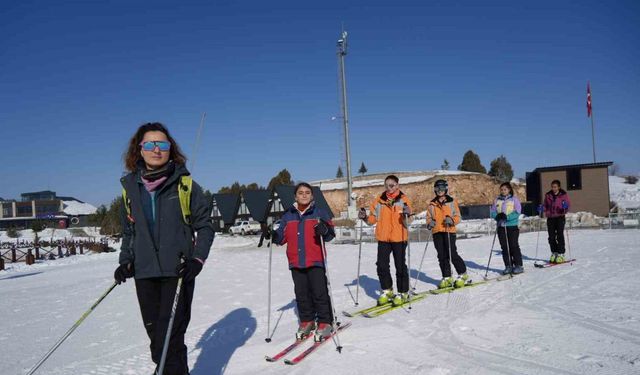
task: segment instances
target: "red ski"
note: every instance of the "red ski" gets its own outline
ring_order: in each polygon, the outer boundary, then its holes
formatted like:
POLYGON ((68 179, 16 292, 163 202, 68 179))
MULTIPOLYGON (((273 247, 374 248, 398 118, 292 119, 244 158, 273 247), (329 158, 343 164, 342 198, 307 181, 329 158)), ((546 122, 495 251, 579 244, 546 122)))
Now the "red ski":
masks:
POLYGON ((534 266, 538 268, 546 268, 561 265, 569 263, 572 263, 576 261, 576 259, 570 259, 560 263, 552 263, 548 262, 540 263, 534 263, 534 266))
POLYGON ((275 355, 273 356, 265 356, 266 361, 271 362, 275 362, 277 361, 289 353, 294 350, 308 339, 308 338, 313 336, 313 333, 300 340, 294 340, 296 341, 275 355))
MULTIPOLYGON (((309 347, 304 351, 296 357, 290 360, 289 359, 285 359, 284 363, 288 365, 295 365, 299 363, 321 346, 325 343, 332 340, 335 335, 338 332, 334 332, 332 335, 319 342, 314 342, 312 346, 309 347)), ((337 331, 340 332, 352 325, 351 322, 347 322, 347 323, 340 325, 337 331)))

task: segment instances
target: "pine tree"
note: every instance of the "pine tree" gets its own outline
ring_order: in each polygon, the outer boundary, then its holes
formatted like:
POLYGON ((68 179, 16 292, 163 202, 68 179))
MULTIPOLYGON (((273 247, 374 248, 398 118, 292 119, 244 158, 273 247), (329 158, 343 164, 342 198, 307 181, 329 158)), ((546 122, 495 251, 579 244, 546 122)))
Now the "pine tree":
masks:
POLYGON ((280 185, 294 185, 292 178, 291 180, 291 175, 287 169, 283 169, 275 176, 271 179, 269 183, 267 188, 268 190, 272 190, 275 186, 280 185))
POLYGON ((486 174, 487 173, 486 168, 482 165, 479 157, 476 153, 471 150, 468 150, 463 157, 462 163, 458 166, 458 170, 463 171, 474 172, 486 174))
POLYGON ((7 236, 11 238, 19 238, 20 236, 20 234, 16 228, 17 227, 12 226, 8 228, 6 232, 7 236))
POLYGON ((363 177, 367 172, 368 171, 367 169, 364 163, 365 162, 362 162, 360 168, 359 167, 358 173, 362 175, 363 177))
POLYGON ((513 170, 511 164, 509 163, 504 155, 500 155, 500 156, 492 161, 490 165, 490 169, 488 173, 489 175, 494 177, 501 182, 509 182, 513 177, 513 170))
POLYGON ((100 226, 101 226, 100 233, 104 235, 112 235, 122 233, 122 223, 123 201, 122 196, 117 196, 110 204, 105 217, 100 226))
POLYGON ((447 159, 444 159, 443 164, 441 166, 441 170, 448 170, 450 169, 450 165, 447 159))
POLYGON ((343 172, 341 168, 341 166, 339 166, 336 173, 336 178, 342 178, 344 177, 343 172))

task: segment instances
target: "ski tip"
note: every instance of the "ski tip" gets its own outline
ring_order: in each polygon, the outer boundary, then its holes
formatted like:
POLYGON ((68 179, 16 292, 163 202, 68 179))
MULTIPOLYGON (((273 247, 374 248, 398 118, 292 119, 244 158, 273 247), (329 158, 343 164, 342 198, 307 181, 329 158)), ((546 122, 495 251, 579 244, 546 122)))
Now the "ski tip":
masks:
POLYGON ((275 359, 271 358, 273 357, 265 356, 265 360, 268 362, 275 362, 275 359))
POLYGON ((292 361, 287 359, 288 360, 286 360, 283 362, 287 365, 294 365, 298 362, 292 362, 292 361))

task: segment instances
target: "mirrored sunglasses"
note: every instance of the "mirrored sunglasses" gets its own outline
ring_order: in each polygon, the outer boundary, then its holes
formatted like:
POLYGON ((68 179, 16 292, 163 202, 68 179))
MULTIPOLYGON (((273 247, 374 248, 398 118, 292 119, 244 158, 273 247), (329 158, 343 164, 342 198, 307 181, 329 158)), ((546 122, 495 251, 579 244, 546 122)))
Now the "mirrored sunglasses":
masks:
POLYGON ((144 151, 152 151, 157 147, 158 147, 160 151, 169 151, 171 147, 171 143, 168 141, 146 141, 148 142, 144 142, 140 143, 140 145, 144 151))

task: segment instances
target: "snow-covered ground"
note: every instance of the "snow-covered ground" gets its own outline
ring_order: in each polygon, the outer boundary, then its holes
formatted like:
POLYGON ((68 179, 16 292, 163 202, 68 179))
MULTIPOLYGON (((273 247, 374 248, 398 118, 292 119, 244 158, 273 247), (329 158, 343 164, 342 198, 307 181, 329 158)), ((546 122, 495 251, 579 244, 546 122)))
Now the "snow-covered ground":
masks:
MULTIPOLYGON (((197 281, 192 320, 187 336, 192 375, 249 374, 374 374, 640 374, 640 306, 637 270, 640 259, 640 230, 580 230, 571 232, 571 250, 577 262, 547 269, 533 269, 538 233, 526 233, 521 236, 526 272, 512 280, 490 283, 446 295, 432 296, 414 304, 412 310, 398 310, 375 319, 353 318, 353 326, 340 335, 344 352, 338 354, 330 342, 296 368, 264 361, 264 355, 276 352, 292 340, 297 323, 291 277, 287 267, 283 248, 274 248, 272 328, 276 327, 271 344, 265 343, 267 316, 267 250, 255 248, 256 238, 218 238, 211 257, 197 281)), ((24 374, 110 285, 118 253, 71 257, 30 267, 0 271, 0 346, 2 350, 0 374, 24 374)), ((41 368, 39 374, 149 374, 153 371, 132 281, 117 287, 41 368)), ((330 271, 337 311, 352 308, 359 246, 328 244, 330 271)), ((485 237, 459 241, 459 248, 474 279, 484 273, 492 237, 485 237)), ((376 244, 362 245, 361 305, 372 304, 378 289, 375 267, 376 244)), ((433 247, 429 245, 425 265, 417 289, 433 288, 440 276, 433 247)), ((415 270, 425 243, 412 244, 412 265, 415 270)), ((500 256, 494 253, 490 275, 502 268, 500 256)), ((539 258, 547 257, 546 235, 541 234, 539 258)))
MULTIPOLYGON (((104 237, 99 233, 100 227, 80 227, 78 228, 64 229, 46 228, 42 231, 38 233, 38 237, 43 240, 55 240, 88 239, 90 238, 97 239, 104 237)), ((35 233, 30 229, 18 230, 19 238, 12 238, 8 236, 6 231, 0 231, 0 242, 8 242, 25 241, 29 242, 35 240, 35 233)))
POLYGON ((622 177, 614 176, 610 176, 609 178, 610 200, 616 202, 617 205, 624 210, 629 209, 640 208, 640 183, 632 184, 628 184, 624 182, 626 180, 622 177))

